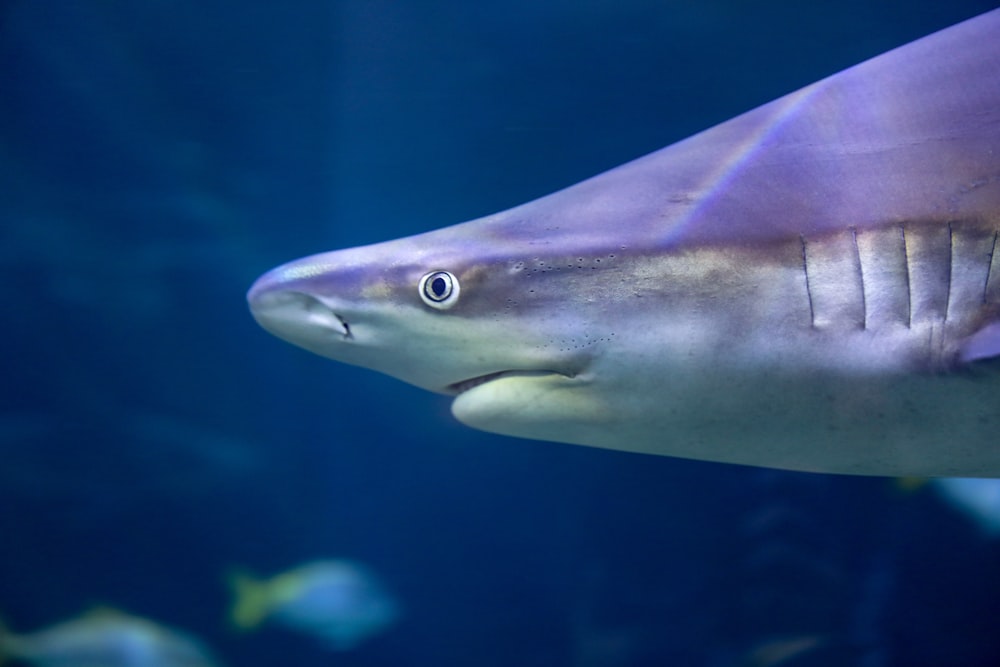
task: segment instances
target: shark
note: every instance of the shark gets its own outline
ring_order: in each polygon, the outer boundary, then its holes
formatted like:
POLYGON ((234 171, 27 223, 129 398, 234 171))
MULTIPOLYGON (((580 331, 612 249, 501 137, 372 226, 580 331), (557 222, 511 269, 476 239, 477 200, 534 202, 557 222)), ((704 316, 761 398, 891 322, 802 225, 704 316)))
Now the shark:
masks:
POLYGON ((1000 477, 1000 10, 994 10, 875 57, 655 152, 542 198, 474 220, 395 240, 312 255, 274 268, 255 281, 247 296, 255 321, 275 336, 324 357, 378 371, 450 398, 453 417, 472 428, 523 438, 659 455, 810 472, 896 476, 1000 477))

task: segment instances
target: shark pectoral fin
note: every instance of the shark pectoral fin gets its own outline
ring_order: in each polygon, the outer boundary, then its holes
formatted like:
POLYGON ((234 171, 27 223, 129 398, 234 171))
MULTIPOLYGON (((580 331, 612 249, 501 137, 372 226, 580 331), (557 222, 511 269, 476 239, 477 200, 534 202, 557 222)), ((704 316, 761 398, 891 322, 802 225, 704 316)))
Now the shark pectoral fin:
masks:
POLYGON ((502 376, 457 395, 452 405, 452 414, 461 422, 471 427, 490 432, 526 438, 567 442, 567 437, 579 437, 581 429, 607 419, 607 408, 589 392, 584 391, 586 381, 581 378, 546 372, 542 373, 520 373, 502 376))
POLYGON ((959 352, 959 359, 964 363, 989 359, 1000 358, 1000 321, 988 324, 966 339, 961 346, 959 352))

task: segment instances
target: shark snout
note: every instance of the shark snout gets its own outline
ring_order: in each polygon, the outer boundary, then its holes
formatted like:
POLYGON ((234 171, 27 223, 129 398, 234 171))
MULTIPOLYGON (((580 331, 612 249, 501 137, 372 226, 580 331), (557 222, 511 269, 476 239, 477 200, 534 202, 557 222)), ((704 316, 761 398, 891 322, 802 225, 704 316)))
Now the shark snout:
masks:
POLYGON ((346 319, 336 312, 335 308, 318 297, 307 293, 274 285, 265 275, 252 286, 247 296, 249 306, 254 318, 265 330, 286 341, 320 354, 327 354, 330 346, 352 338, 350 326, 346 319))

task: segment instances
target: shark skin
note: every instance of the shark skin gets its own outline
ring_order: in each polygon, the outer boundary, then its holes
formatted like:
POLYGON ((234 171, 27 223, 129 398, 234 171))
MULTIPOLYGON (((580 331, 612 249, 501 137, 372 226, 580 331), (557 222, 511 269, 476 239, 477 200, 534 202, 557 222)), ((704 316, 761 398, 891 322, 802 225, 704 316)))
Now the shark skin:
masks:
POLYGON ((453 416, 471 427, 512 436, 671 456, 804 471, 869 475, 1000 476, 1000 29, 999 9, 881 55, 657 152, 535 201, 483 218, 407 238, 301 258, 259 277, 247 296, 255 320, 276 336, 325 357, 379 371, 431 391, 453 396, 453 416))

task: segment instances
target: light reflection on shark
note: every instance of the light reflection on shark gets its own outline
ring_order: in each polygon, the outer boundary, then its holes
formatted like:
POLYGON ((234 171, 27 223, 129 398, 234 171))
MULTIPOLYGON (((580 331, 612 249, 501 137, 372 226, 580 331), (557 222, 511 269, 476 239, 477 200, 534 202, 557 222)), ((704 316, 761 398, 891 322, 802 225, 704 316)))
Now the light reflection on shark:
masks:
POLYGON ((385 243, 315 255, 276 268, 256 281, 248 297, 255 318, 267 331, 320 355, 380 371, 423 388, 454 396, 453 415, 471 427, 515 436, 658 454, 799 470, 858 474, 1000 476, 1000 305, 1000 16, 999 9, 877 57, 638 160, 533 202, 467 223, 385 243))

